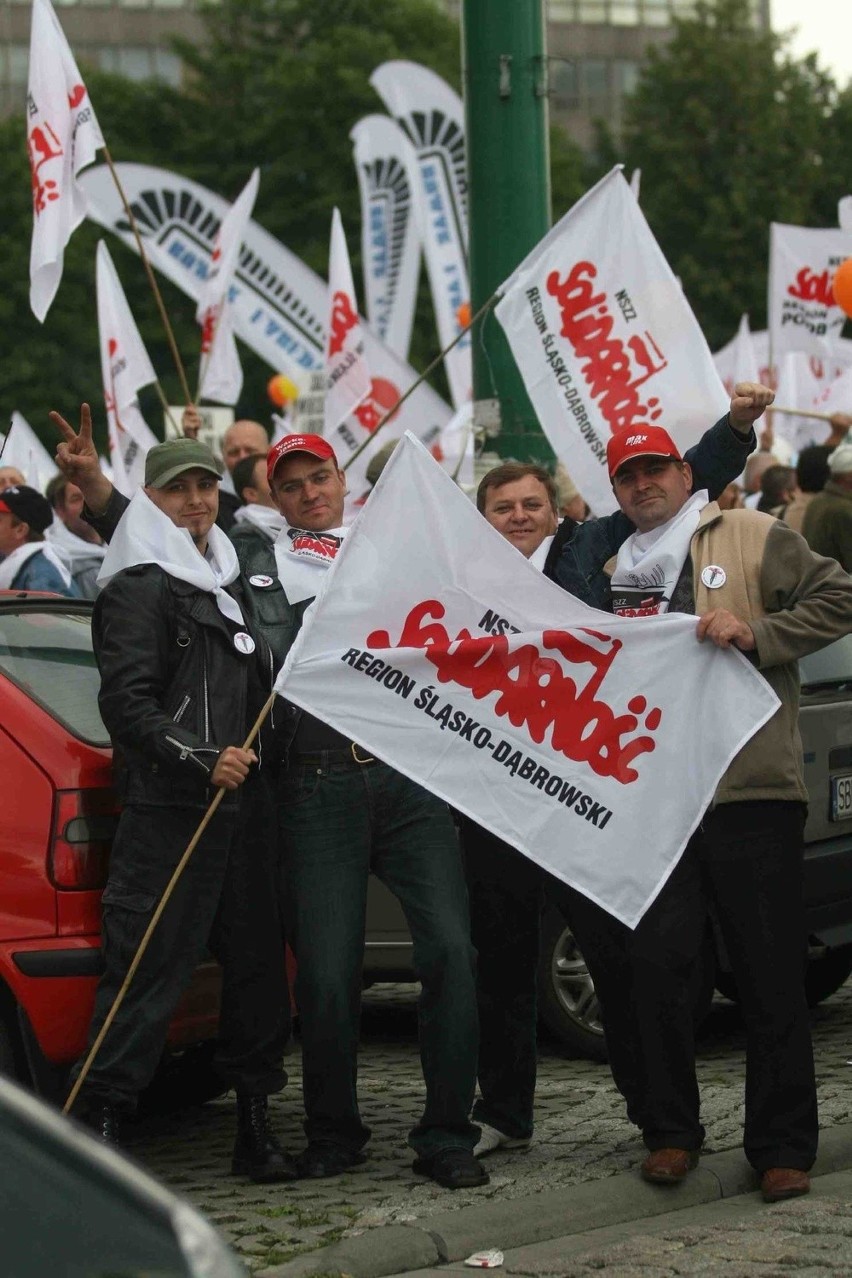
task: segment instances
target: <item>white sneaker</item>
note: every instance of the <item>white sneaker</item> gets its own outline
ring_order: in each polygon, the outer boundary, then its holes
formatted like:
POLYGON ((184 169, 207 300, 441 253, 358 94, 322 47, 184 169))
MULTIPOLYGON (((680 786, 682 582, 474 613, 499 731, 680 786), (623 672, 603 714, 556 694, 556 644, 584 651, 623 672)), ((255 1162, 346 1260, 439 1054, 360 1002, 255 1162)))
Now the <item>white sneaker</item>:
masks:
POLYGON ((480 1122, 481 1136, 473 1151, 474 1157, 481 1157, 499 1149, 512 1150, 523 1150, 528 1149, 531 1143, 531 1138, 513 1138, 485 1123, 480 1122))

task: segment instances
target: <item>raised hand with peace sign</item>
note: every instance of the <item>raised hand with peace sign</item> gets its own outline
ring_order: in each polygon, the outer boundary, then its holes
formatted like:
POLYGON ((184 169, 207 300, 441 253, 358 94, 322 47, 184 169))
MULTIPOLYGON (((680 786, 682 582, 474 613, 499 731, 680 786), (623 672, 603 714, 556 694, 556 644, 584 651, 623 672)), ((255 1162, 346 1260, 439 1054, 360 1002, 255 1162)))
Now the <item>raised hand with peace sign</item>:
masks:
POLYGON ((113 491, 113 486, 101 470, 98 454, 93 441, 91 412, 88 403, 81 404, 79 431, 75 431, 68 421, 54 410, 48 415, 63 437, 57 448, 55 459, 58 467, 65 477, 81 490, 87 507, 92 514, 100 514, 106 509, 113 491))

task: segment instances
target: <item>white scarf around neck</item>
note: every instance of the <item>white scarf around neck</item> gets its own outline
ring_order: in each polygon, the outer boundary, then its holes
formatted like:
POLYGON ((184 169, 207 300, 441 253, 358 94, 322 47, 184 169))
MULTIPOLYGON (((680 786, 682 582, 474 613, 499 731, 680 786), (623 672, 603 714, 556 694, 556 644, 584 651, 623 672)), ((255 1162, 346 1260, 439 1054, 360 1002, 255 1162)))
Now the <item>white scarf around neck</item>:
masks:
POLYGON ((107 548, 105 544, 87 541, 69 529, 62 521, 55 517, 53 522, 45 533, 45 539, 51 543, 60 554, 67 556, 73 569, 76 562, 83 559, 101 559, 105 557, 107 548))
POLYGON ((708 502, 708 491, 701 490, 691 496, 671 520, 645 533, 635 532, 623 543, 618 553, 616 567, 611 580, 612 608, 616 615, 635 617, 661 614, 667 612, 673 591, 685 563, 693 533, 698 525, 701 511, 708 502))
POLYGON ((345 526, 316 532, 295 528, 285 523, 274 542, 274 551, 278 575, 288 600, 292 605, 315 597, 322 581, 322 575, 332 564, 342 541, 348 530, 345 526))
POLYGON ((153 563, 159 565, 167 574, 214 595, 217 606, 223 616, 240 626, 245 624, 238 603, 224 588, 239 576, 239 566, 235 549, 226 535, 214 524, 208 534, 207 557, 201 554, 186 529, 177 527, 167 515, 157 507, 142 488, 136 491, 115 530, 97 578, 98 585, 103 588, 119 571, 138 564, 153 563))
POLYGON ((10 589, 15 578, 28 560, 40 551, 58 572, 66 589, 71 586, 71 575, 67 561, 63 558, 45 541, 25 543, 8 554, 0 563, 0 589, 10 589))
POLYGON ((256 503, 249 503, 238 508, 233 516, 236 523, 247 524, 257 528, 266 533, 272 541, 285 526, 285 521, 283 517, 276 509, 256 503))

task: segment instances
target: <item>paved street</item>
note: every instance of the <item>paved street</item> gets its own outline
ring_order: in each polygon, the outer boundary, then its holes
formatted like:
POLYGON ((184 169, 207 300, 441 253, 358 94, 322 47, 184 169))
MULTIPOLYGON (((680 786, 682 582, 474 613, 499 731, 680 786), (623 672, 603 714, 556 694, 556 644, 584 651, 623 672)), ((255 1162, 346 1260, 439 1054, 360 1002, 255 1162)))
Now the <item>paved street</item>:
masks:
MULTIPOLYGON (((423 1221, 435 1214, 490 1202, 506 1202, 632 1170, 643 1155, 640 1142, 625 1118, 605 1066, 564 1058, 552 1043, 542 1042, 535 1142, 528 1153, 495 1155, 488 1160, 492 1183, 483 1190, 449 1193, 413 1175, 404 1136, 418 1115, 422 1094, 414 1015, 414 986, 382 986, 366 992, 360 1087, 364 1117, 373 1132, 368 1163, 337 1179, 267 1187, 252 1186, 227 1174, 235 1123, 232 1097, 179 1115, 141 1123, 132 1134, 132 1154, 152 1172, 204 1210, 254 1270, 261 1270, 345 1237, 385 1225, 423 1221)), ((699 1062, 708 1153, 737 1146, 741 1136, 744 1039, 737 1009, 719 1000, 702 1034, 699 1062)), ((813 1013, 822 1126, 852 1122, 852 982, 813 1013)), ((298 1051, 290 1057, 291 1087, 272 1103, 277 1127, 291 1151, 301 1148, 298 1051)))

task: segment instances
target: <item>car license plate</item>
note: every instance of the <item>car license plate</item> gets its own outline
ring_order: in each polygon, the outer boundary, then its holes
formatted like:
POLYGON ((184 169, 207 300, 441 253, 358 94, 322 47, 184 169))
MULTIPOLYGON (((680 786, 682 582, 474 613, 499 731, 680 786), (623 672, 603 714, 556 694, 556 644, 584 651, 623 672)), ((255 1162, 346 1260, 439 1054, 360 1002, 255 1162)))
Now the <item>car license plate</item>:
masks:
POLYGON ((831 804, 830 815, 832 821, 841 821, 852 817, 852 773, 839 776, 831 777, 830 781, 831 787, 831 804))

